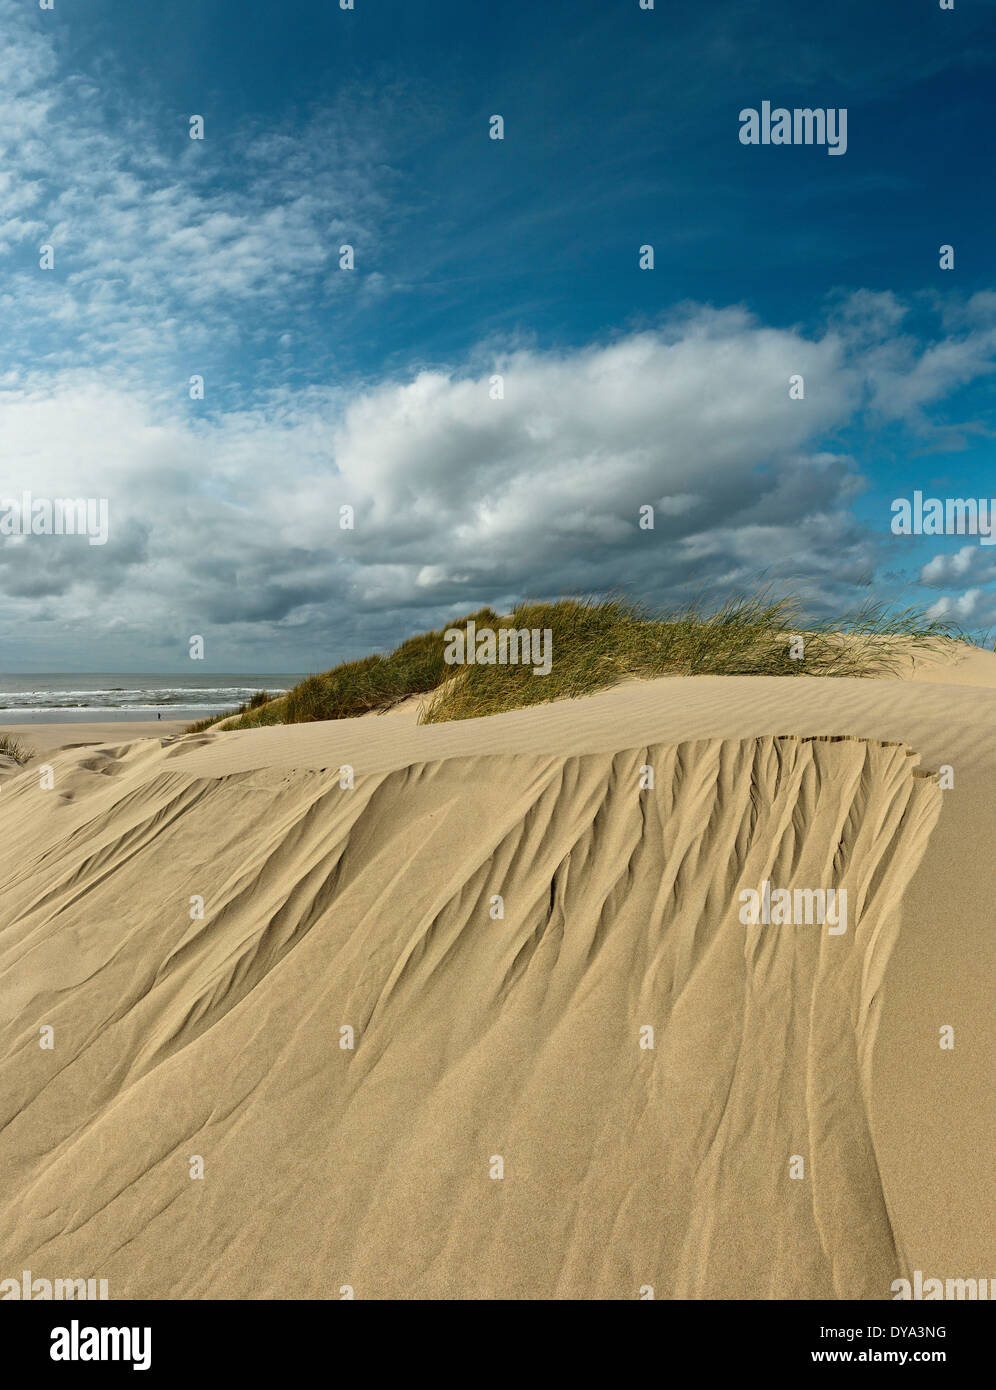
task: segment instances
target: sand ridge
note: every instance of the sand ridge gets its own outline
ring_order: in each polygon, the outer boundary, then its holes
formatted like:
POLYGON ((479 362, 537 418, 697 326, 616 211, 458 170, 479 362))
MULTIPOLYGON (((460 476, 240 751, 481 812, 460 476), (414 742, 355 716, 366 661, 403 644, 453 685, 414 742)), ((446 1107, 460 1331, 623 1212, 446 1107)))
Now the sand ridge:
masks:
POLYGON ((707 677, 631 683, 589 698, 451 725, 417 727, 409 711, 321 725, 119 742, 52 753, 53 789, 39 791, 37 762, 6 783, 0 796, 0 1271, 110 1276, 112 1297, 336 1297, 348 1285, 361 1297, 635 1297, 650 1284, 658 1297, 888 1297, 890 1280, 921 1268, 946 1277, 984 1273, 992 1246, 991 1200, 977 1161, 991 1129, 991 1038, 985 1027, 996 867, 977 847, 995 828, 991 789, 996 760, 994 691, 939 683, 707 677), (816 926, 744 927, 737 918, 738 893, 765 880, 811 889, 848 878, 849 930, 838 939, 816 926), (940 1024, 956 1028, 956 1050, 938 1050, 940 1024), (941 791, 935 769, 954 766, 954 789, 941 791), (54 1051, 37 1047, 41 1024, 55 1028, 54 1051), (188 1177, 191 1154, 205 1158, 204 1180, 188 1177), (643 766, 655 768, 654 789, 637 787, 643 766), (655 1028, 654 1049, 639 1048, 642 1026, 655 1028), (204 897, 204 919, 189 916, 191 895, 204 897), (805 1178, 787 1177, 793 1155, 804 1160, 805 1178))
POLYGON ((42 895, 36 863, 6 877, 0 973, 5 981, 2 1162, 17 1200, 4 1207, 0 1241, 6 1263, 101 1270, 116 1296, 161 1297, 165 1270, 175 1297, 328 1296, 336 1280, 372 1297, 632 1297, 648 1282, 663 1297, 877 1295, 901 1269, 867 1123, 867 1049, 875 1024, 874 999, 897 928, 896 906, 941 807, 938 787, 901 744, 771 737, 643 747, 605 756, 452 758, 369 776, 343 791, 337 773, 259 772, 208 779, 157 769, 138 793, 98 794, 95 816, 74 830, 42 895), (843 877, 852 888, 852 930, 838 943, 817 927, 743 928, 736 919, 737 888, 767 879, 809 885, 843 877), (68 1056, 33 1045, 39 1024, 50 1024, 68 1056), (205 897, 205 919, 189 921, 185 908, 192 891, 205 897), (202 1154, 209 1176, 190 1181, 188 1155, 202 1154), (810 1168, 804 1181, 787 1177, 792 1154, 810 1168), (356 1029, 353 1052, 336 1045, 345 1025, 356 1029), (493 921, 488 904, 500 888, 505 916, 493 921), (655 1028, 655 1048, 639 1048, 642 1025, 655 1028), (655 788, 638 789, 644 767, 655 768, 655 788), (504 1179, 488 1177, 496 1156, 509 1165, 504 1179))

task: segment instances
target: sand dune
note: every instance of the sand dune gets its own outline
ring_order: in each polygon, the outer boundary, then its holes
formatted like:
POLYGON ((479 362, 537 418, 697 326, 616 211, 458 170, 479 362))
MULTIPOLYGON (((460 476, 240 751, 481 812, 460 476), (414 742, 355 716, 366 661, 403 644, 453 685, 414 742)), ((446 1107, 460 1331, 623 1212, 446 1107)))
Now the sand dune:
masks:
POLYGON ((991 1050, 985 1015, 995 868, 979 848, 993 836, 994 692, 934 683, 697 678, 635 683, 592 698, 446 726, 416 727, 408 712, 329 724, 104 745, 53 755, 54 787, 42 792, 33 768, 5 785, 0 802, 0 1273, 108 1277, 112 1297, 340 1297, 527 1297, 634 1298, 648 1285, 658 1297, 889 1297, 891 1280, 920 1267, 942 1276, 986 1275, 993 1244, 984 1191, 991 1050), (848 927, 741 924, 739 893, 766 881, 788 888, 847 887, 848 927), (938 1025, 956 1027, 956 1051, 939 1050, 938 1025), (932 771, 953 763, 956 786, 943 792, 932 771), (54 1028, 54 1049, 38 1047, 42 1026, 54 1028), (191 1155, 203 1158, 204 1179, 189 1177, 191 1155), (355 787, 339 785, 343 763, 353 766, 355 787))

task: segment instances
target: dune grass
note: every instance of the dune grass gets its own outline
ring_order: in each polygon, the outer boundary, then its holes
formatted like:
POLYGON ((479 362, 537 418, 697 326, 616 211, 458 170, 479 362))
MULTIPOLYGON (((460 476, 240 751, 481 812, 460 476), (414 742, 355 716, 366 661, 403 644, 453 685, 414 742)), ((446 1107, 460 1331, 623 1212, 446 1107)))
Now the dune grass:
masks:
POLYGON ((659 614, 620 598, 522 604, 503 625, 552 632, 553 663, 549 676, 536 675, 528 665, 478 665, 462 667, 453 679, 435 693, 423 717, 426 723, 486 715, 558 699, 589 694, 626 678, 668 675, 736 675, 852 677, 896 673, 913 650, 926 651, 962 634, 950 624, 931 620, 916 608, 897 613, 884 604, 867 604, 858 611, 815 623, 804 619, 802 601, 796 596, 778 596, 766 591, 756 595, 736 597, 711 610, 696 600, 674 613, 659 614))
POLYGON ((804 599, 767 590, 737 596, 716 607, 695 599, 677 611, 657 612, 620 596, 566 598, 550 602, 523 602, 507 617, 487 608, 453 621, 447 628, 413 636, 387 656, 372 655, 308 677, 283 697, 271 698, 262 691, 233 715, 201 720, 187 732, 200 731, 225 720, 230 729, 344 718, 384 710, 414 695, 429 695, 420 722, 429 723, 481 716, 590 693, 628 678, 666 675, 873 676, 897 672, 912 654, 935 650, 950 640, 972 641, 956 624, 930 619, 916 607, 895 612, 888 603, 869 603, 854 612, 816 622, 805 619, 804 599), (540 676, 527 664, 449 666, 444 659, 445 632, 473 621, 477 628, 549 630, 552 635, 552 670, 540 676))
MULTIPOLYGON (((260 700, 258 695, 232 714, 215 716, 192 725, 184 732, 199 732, 225 721, 228 728, 242 728, 352 717, 388 709, 411 696, 433 692, 454 671, 444 661, 445 628, 413 636, 387 656, 374 655, 344 663, 324 673, 310 675, 282 697, 260 700)), ((487 607, 454 621, 449 627, 465 629, 469 622, 496 627, 502 619, 487 607)))
POLYGON ((11 758, 17 763, 22 765, 34 756, 34 750, 27 748, 10 735, 0 733, 0 755, 5 755, 11 758))
POLYGON ((183 733, 194 733, 201 732, 212 727, 221 721, 237 715, 245 714, 258 709, 269 702, 274 698, 265 691, 258 691, 246 702, 242 703, 235 711, 209 716, 188 726, 183 733))

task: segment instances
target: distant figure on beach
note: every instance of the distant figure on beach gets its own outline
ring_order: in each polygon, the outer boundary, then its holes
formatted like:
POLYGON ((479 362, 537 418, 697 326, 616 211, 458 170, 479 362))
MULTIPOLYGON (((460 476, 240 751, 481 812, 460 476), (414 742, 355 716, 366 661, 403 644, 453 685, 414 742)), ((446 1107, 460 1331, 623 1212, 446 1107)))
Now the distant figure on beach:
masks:
POLYGON ((157 712, 157 720, 161 720, 161 712, 157 712))

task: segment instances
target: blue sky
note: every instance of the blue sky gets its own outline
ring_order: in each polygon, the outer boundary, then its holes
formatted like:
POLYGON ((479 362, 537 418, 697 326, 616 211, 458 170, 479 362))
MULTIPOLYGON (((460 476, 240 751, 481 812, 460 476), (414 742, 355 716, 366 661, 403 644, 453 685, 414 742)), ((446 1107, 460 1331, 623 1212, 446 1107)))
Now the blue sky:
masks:
POLYGON ((176 0, 166 7, 88 0, 43 12, 27 0, 0 0, 0 496, 107 496, 112 523, 106 547, 67 537, 0 538, 0 665, 7 669, 183 669, 190 634, 207 636, 207 667, 226 670, 320 669, 487 602, 620 586, 656 601, 743 584, 761 568, 805 577, 817 612, 885 593, 958 617, 976 631, 996 625, 996 551, 971 538, 891 537, 889 502, 918 488, 942 496, 991 498, 996 299, 992 270, 991 90, 996 24, 994 5, 734 3, 640 9, 637 1, 475 5, 358 0, 350 13, 330 3, 176 0), (848 109, 848 150, 741 145, 738 112, 762 104, 848 109), (642 502, 659 509, 653 534, 635 526, 642 502), (355 246, 356 270, 338 269, 340 244, 355 246), (786 381, 799 371, 806 399, 789 402, 786 381), (338 530, 342 504, 355 506, 355 531, 338 530), (940 245, 955 246, 955 269, 938 269, 940 245), (504 116, 505 140, 487 138, 491 114, 504 116), (188 139, 190 115, 204 116, 205 140, 188 139), (191 375, 205 377, 205 400, 189 399, 191 375), (638 268, 641 245, 654 245, 654 270, 638 268), (39 269, 40 245, 54 247, 55 269, 39 269), (494 373, 505 376, 505 400, 488 397, 494 373))

